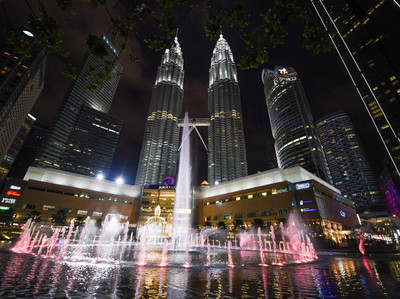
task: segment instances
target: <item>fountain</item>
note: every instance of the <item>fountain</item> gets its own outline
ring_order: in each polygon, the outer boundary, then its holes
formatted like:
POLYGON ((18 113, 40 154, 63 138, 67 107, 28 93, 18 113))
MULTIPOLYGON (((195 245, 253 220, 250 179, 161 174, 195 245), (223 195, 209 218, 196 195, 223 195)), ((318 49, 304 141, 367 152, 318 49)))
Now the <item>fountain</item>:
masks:
POLYGON ((192 233, 190 228, 192 207, 190 154, 189 135, 189 120, 186 112, 184 122, 180 153, 178 179, 174 208, 172 233, 169 237, 165 229, 166 223, 164 218, 160 217, 161 211, 160 206, 156 206, 154 216, 149 218, 145 225, 138 230, 137 240, 133 239, 132 232, 129 238, 129 222, 120 223, 120 218, 115 215, 105 217, 101 229, 96 229, 95 221, 87 217, 82 229, 77 228, 72 220, 68 228, 51 228, 51 234, 43 230, 30 219, 26 223, 20 238, 12 250, 17 253, 31 254, 43 258, 50 258, 70 263, 80 263, 85 262, 118 265, 122 263, 130 263, 134 266, 179 267, 190 268, 196 266, 218 267, 225 266, 231 269, 250 265, 266 267, 270 265, 281 266, 286 264, 303 263, 313 261, 318 258, 310 239, 304 233, 298 217, 290 216, 287 222, 287 227, 280 223, 281 240, 277 240, 274 225, 269 226, 271 230, 262 232, 261 228, 244 231, 239 234, 239 243, 236 238, 230 239, 227 230, 212 228, 204 228, 198 233, 192 233))
POLYGON ((190 161, 189 122, 188 114, 186 111, 184 119, 184 125, 181 139, 182 143, 180 151, 178 178, 175 196, 173 218, 173 231, 172 235, 177 241, 176 245, 181 249, 187 248, 191 218, 192 197, 191 190, 191 165, 190 161))

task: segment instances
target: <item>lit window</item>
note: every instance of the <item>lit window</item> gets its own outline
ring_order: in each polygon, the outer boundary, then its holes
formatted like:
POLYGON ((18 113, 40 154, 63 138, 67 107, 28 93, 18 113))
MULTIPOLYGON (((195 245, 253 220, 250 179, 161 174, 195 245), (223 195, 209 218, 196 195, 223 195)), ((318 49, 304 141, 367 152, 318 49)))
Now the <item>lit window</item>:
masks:
POLYGON ((48 211, 55 210, 55 206, 47 205, 43 205, 43 211, 48 211))
POLYGON ((78 210, 77 213, 77 215, 87 215, 88 211, 82 210, 78 210))

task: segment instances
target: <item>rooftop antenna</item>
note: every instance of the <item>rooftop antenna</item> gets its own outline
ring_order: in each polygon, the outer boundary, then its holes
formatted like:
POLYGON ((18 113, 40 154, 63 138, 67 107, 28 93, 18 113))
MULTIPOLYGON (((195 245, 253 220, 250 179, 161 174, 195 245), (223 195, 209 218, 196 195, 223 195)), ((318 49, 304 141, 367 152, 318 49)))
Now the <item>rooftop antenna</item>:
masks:
POLYGON ((177 42, 178 36, 178 32, 179 28, 176 29, 175 39, 174 37, 175 42, 177 42))

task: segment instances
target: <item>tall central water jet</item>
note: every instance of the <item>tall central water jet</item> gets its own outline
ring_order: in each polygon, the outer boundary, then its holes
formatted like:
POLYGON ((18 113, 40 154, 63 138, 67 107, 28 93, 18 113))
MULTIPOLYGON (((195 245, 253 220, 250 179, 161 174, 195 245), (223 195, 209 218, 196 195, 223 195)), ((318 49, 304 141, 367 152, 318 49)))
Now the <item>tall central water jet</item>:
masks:
POLYGON ((176 247, 180 249, 185 249, 188 241, 191 221, 192 200, 191 183, 191 165, 190 160, 189 121, 188 114, 186 111, 184 119, 184 124, 182 133, 181 144, 179 159, 179 164, 177 184, 175 196, 173 218, 173 237, 176 243, 176 247))

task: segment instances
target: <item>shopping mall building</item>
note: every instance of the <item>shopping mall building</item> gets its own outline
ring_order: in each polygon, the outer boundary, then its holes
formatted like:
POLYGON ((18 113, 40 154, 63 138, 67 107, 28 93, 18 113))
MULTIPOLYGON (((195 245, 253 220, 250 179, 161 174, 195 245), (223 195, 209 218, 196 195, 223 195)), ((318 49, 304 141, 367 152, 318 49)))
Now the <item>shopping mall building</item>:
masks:
MULTIPOLYGON (((334 239, 340 238, 347 234, 360 223, 352 202, 340 195, 339 190, 299 166, 288 169, 274 169, 226 182, 213 186, 201 186, 193 188, 193 223, 200 228, 206 224, 216 226, 222 221, 229 228, 240 222, 247 228, 251 226, 255 219, 261 219, 266 227, 281 221, 285 221, 291 212, 297 212, 311 232, 334 239)), ((39 213, 42 221, 50 221, 55 212, 61 209, 67 210, 67 221, 80 216, 85 218, 89 216, 93 219, 103 219, 108 214, 120 214, 122 222, 129 221, 131 227, 145 224, 148 219, 153 216, 155 208, 159 205, 161 209, 161 217, 165 218, 167 225, 171 226, 175 193, 174 187, 143 188, 139 186, 120 184, 113 182, 51 169, 30 167, 23 180, 11 179, 7 182, 1 194, 0 210, 15 209, 15 223, 23 223, 31 215, 39 213)))

